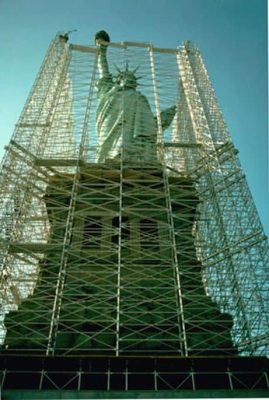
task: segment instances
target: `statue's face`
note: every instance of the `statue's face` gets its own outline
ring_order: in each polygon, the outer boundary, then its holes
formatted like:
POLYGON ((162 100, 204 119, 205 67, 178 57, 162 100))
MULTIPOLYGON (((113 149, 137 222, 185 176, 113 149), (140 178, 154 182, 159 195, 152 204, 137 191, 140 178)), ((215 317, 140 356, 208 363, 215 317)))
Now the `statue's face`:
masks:
POLYGON ((117 76, 116 81, 121 87, 126 88, 131 88, 135 89, 137 86, 136 78, 134 74, 133 73, 129 71, 124 71, 126 72, 122 72, 117 76))

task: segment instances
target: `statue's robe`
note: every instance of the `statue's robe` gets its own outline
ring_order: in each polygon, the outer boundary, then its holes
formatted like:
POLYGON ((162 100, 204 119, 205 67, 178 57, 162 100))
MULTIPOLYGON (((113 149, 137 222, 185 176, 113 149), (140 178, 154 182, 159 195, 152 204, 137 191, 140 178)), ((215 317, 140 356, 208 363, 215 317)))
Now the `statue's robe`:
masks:
POLYGON ((152 112, 148 101, 144 95, 132 88, 124 88, 113 82, 111 77, 103 77, 98 81, 97 86, 99 102, 96 114, 96 122, 99 141, 99 149, 97 153, 97 162, 105 162, 105 160, 121 156, 123 160, 136 161, 136 160, 145 161, 151 161, 156 160, 156 148, 157 128, 156 119, 152 112))

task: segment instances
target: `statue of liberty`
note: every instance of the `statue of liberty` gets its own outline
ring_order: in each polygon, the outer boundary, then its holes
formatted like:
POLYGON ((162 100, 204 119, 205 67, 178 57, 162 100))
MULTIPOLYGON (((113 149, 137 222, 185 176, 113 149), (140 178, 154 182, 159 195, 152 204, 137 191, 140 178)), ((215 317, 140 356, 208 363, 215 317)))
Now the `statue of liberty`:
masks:
MULTIPOLYGON (((97 162, 101 163, 108 159, 115 158, 121 156, 127 161, 157 161, 156 143, 157 137, 157 120, 152 111, 149 103, 147 99, 141 92, 137 91, 137 82, 138 78, 135 76, 136 70, 130 71, 127 63, 125 71, 118 70, 118 75, 114 78, 110 73, 106 55, 108 43, 110 40, 109 35, 104 31, 98 31, 95 36, 95 43, 98 47, 99 54, 98 65, 100 77, 97 83, 98 98, 99 102, 96 113, 96 121, 99 144, 99 149, 97 153, 97 162)), ((162 129, 168 128, 172 121, 177 107, 173 106, 161 112, 162 129)))

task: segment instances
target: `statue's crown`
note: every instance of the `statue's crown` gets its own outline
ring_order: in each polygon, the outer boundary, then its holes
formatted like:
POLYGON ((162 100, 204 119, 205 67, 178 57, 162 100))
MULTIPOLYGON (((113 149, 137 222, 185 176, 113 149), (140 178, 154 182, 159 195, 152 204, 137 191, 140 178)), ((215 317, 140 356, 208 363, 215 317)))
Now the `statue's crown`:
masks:
POLYGON ((137 80, 141 78, 142 77, 136 77, 136 71, 138 70, 139 66, 138 66, 133 70, 129 70, 129 67, 128 62, 127 60, 125 70, 121 70, 115 65, 116 70, 117 68, 118 73, 116 76, 116 82, 119 83, 123 80, 125 80, 129 82, 133 82, 136 86, 137 82, 137 80))

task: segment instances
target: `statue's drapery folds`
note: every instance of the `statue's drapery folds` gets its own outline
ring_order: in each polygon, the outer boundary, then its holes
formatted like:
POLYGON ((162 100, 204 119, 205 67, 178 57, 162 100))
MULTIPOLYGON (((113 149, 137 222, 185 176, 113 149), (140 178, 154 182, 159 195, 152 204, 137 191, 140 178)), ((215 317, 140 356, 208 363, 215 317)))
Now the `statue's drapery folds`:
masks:
POLYGON ((99 149, 97 159, 98 162, 103 162, 108 158, 113 158, 119 156, 123 152, 122 157, 131 161, 136 157, 143 157, 145 161, 153 161, 156 156, 156 145, 157 129, 156 120, 152 112, 148 101, 144 95, 130 87, 125 88, 117 84, 114 84, 112 78, 103 77, 97 83, 99 102, 96 118, 97 122, 97 128, 99 139, 99 149))

